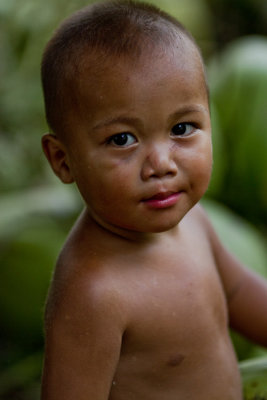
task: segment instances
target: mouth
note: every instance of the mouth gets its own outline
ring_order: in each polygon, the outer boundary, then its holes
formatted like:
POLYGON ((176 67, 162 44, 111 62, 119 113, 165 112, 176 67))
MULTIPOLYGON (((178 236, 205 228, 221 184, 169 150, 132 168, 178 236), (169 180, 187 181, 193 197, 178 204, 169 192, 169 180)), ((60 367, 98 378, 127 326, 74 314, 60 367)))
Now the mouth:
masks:
POLYGON ((167 192, 160 192, 156 194, 149 198, 143 200, 143 204, 144 203, 151 208, 160 209, 164 208, 168 208, 175 205, 177 202, 182 192, 177 192, 169 191, 167 192))

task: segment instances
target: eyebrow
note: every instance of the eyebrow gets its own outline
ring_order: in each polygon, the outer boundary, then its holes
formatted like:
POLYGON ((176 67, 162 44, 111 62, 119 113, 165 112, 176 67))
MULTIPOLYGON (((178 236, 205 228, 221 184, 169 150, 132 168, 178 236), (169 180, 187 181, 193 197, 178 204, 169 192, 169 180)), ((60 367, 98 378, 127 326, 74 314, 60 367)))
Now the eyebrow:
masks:
POLYGON ((135 117, 120 116, 116 116, 118 117, 108 118, 97 123, 92 127, 92 130, 97 130, 101 128, 104 128, 108 126, 121 123, 121 124, 125 124, 139 126, 143 126, 143 125, 140 119, 135 117))
POLYGON ((209 114, 209 109, 204 106, 200 104, 193 104, 195 105, 191 105, 182 107, 181 108, 170 115, 169 118, 170 119, 177 117, 181 117, 186 114, 195 113, 205 113, 209 114))
MULTIPOLYGON (((108 126, 116 124, 123 124, 134 125, 137 127, 143 127, 143 125, 142 121, 138 118, 134 117, 130 117, 121 115, 122 116, 118 116, 105 119, 100 121, 95 124, 92 128, 93 131, 96 130, 107 127, 108 126)), ((197 104, 195 105, 185 106, 171 114, 168 119, 172 120, 171 119, 180 117, 186 114, 193 113, 209 113, 208 109, 202 105, 201 104, 197 104)))

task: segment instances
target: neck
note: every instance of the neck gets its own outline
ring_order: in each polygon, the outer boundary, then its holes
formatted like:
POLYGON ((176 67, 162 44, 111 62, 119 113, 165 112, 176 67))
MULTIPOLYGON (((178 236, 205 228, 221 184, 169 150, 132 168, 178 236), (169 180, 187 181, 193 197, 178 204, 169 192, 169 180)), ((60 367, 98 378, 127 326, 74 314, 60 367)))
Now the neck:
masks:
POLYGON ((143 232, 135 231, 115 226, 106 222, 101 220, 99 217, 94 215, 91 211, 86 208, 83 213, 82 217, 86 223, 93 224, 99 229, 103 230, 108 234, 119 239, 135 243, 150 243, 155 242, 162 239, 163 236, 167 236, 172 235, 177 232, 178 226, 175 227, 170 230, 162 232, 143 232))

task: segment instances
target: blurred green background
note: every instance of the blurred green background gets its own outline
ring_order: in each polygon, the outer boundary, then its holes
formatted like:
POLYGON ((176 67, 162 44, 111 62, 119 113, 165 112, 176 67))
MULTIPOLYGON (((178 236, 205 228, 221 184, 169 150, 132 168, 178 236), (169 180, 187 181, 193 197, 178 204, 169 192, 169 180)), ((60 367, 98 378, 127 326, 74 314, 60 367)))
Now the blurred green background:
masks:
MULTIPOLYGON (((46 131, 39 73, 41 55, 46 42, 59 22, 73 11, 87 4, 87 1, 39 0, 0 0, 0 245, 0 400, 37 400, 39 396, 43 346, 42 322, 45 297, 57 255, 71 225, 81 209, 82 204, 74 186, 64 186, 54 178, 42 154, 40 143, 41 135, 46 131)), ((149 0, 180 19, 196 38, 204 54, 210 86, 214 149, 214 169, 211 184, 203 202, 222 240, 234 253, 250 267, 267 277, 266 248, 267 226, 267 16, 267 2, 262 0, 149 0)), ((232 333, 233 339, 240 361, 264 353, 262 349, 232 333)))

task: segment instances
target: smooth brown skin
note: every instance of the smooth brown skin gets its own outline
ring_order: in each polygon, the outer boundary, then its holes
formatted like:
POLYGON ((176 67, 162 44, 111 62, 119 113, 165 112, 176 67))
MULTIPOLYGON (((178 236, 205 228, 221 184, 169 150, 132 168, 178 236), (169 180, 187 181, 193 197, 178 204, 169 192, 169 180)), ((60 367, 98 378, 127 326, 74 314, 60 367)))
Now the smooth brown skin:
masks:
POLYGON ((46 314, 46 343, 42 393, 42 400, 184 400, 188 399, 241 400, 242 394, 237 362, 228 333, 229 324, 258 343, 267 345, 267 284, 246 269, 222 246, 203 211, 197 203, 207 189, 212 165, 209 110, 200 58, 192 44, 185 40, 188 49, 171 49, 162 54, 152 53, 133 66, 126 60, 111 60, 92 82, 85 73, 80 77, 81 108, 72 121, 72 137, 59 138, 48 134, 43 137, 44 151, 55 173, 66 183, 75 181, 86 203, 86 208, 72 230, 58 260, 48 299, 46 314), (161 209, 153 209, 143 200, 163 191, 180 192, 176 205, 161 209), (126 147, 117 146, 109 137, 122 132, 130 133, 126 147), (189 134, 184 136, 173 136, 172 127, 179 123, 188 123, 189 134))

